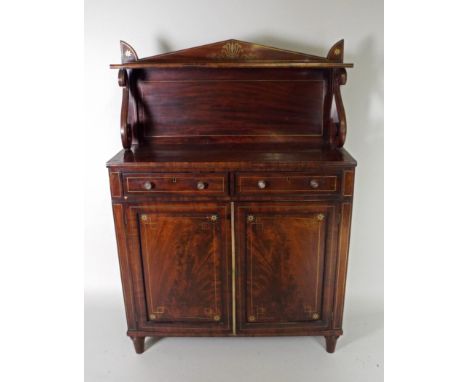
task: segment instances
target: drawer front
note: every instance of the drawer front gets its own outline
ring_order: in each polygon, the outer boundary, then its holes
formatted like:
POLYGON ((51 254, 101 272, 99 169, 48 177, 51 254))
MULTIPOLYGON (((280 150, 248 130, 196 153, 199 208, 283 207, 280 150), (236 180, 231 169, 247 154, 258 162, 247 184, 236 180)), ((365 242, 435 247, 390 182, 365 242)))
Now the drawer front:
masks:
POLYGON ((166 173, 162 174, 124 174, 124 190, 126 194, 172 194, 191 195, 195 196, 200 195, 225 195, 228 189, 227 184, 227 176, 224 174, 193 174, 171 173, 166 173))
POLYGON ((300 194, 333 194, 339 192, 339 176, 333 174, 329 175, 305 173, 248 173, 244 174, 237 174, 236 179, 236 186, 238 194, 255 194, 259 195, 278 194, 284 193, 293 194, 295 193, 300 194))

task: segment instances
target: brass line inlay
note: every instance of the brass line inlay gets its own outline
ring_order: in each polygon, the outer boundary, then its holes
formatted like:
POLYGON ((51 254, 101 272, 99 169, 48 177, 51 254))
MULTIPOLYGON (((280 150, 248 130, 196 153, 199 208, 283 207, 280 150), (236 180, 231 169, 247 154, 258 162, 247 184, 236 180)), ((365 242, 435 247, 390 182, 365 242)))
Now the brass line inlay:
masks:
POLYGON ((318 288, 320 276, 321 254, 320 254, 321 234, 321 226, 323 226, 319 223, 323 221, 323 215, 324 214, 320 214, 317 216, 318 222, 319 220, 318 229, 317 258, 317 270, 316 281, 315 306, 316 310, 318 307, 318 298, 319 300, 318 293, 318 288), (322 215, 321 219, 320 220, 319 216, 322 215))
MULTIPOLYGON (((253 243, 253 237, 252 239, 253 234, 252 229, 253 231, 253 224, 249 226, 250 232, 251 230, 249 237, 250 237, 249 244, 250 242, 249 248, 250 246, 250 306, 250 312, 253 313, 253 255, 252 251, 253 243)), ((249 315, 249 321, 252 321, 251 317, 255 317, 251 315, 250 317, 249 315)), ((249 215, 252 216, 254 215, 249 215)), ((252 221, 253 223, 253 218, 252 221)))
POLYGON ((234 217, 235 211, 234 206, 234 202, 231 202, 231 247, 232 255, 231 254, 232 261, 232 281, 231 279, 232 285, 232 299, 233 329, 233 335, 236 335, 236 289, 235 287, 236 269, 235 242, 235 234, 234 217))
MULTIPOLYGON (((219 310, 218 306, 217 293, 217 280, 216 275, 217 269, 216 264, 216 246, 213 246, 213 272, 214 280, 213 278, 214 288, 214 299, 215 311, 216 315, 212 318, 216 321, 220 321, 220 317, 218 314, 219 310)), ((217 229, 216 228, 215 224, 212 224, 213 233, 213 237, 216 237, 216 232, 213 232, 217 229)), ((212 222, 216 222, 212 219, 211 220, 212 222)), ((211 215, 214 216, 216 215, 211 215)))
MULTIPOLYGON (((312 222, 318 224, 317 257, 317 269, 315 301, 315 306, 317 309, 318 301, 318 290, 320 275, 321 255, 320 251, 321 243, 321 224, 325 215, 320 213, 311 217, 294 217, 294 219, 313 219, 312 222)), ((251 308, 250 312, 254 312, 253 305, 253 255, 252 257, 253 250, 253 246, 252 231, 249 237, 249 244, 250 252, 249 250, 250 260, 250 308, 251 308)), ((257 318, 253 315, 248 316, 248 321, 251 322, 255 321, 257 318)), ((253 223, 253 220, 250 220, 250 228, 251 230, 254 224, 258 225, 262 225, 262 223, 253 223)), ((272 219, 275 217, 270 217, 262 216, 262 219, 272 219)), ((323 292, 323 290, 320 291, 323 292)))
MULTIPOLYGON (((348 233, 344 246, 342 242, 343 238, 343 231, 346 225, 350 223, 351 219, 351 211, 349 211, 346 221, 344 214, 345 207, 351 209, 353 205, 350 203, 341 203, 341 221, 339 226, 338 247, 338 253, 337 266, 335 280, 335 287, 334 306, 333 310, 336 314, 336 311, 340 312, 340 319, 342 322, 343 309, 342 302, 340 305, 338 289, 341 269, 343 260, 342 256, 346 257, 343 265, 346 273, 348 263, 349 255, 349 243, 350 231, 348 228, 348 233)), ((343 301, 345 293, 346 287, 346 277, 341 286, 341 301, 343 301)), ((337 318, 334 314, 333 321, 333 326, 335 327, 337 318)))
MULTIPOLYGON (((215 258, 217 252, 213 251, 214 289, 214 297, 215 311, 219 312, 217 297, 217 291, 216 284, 217 280, 216 275, 217 268, 215 258)), ((151 285, 150 281, 149 262, 148 237, 145 231, 145 240, 146 258, 145 260, 148 271, 144 273, 147 274, 148 282, 151 285)), ((142 220, 146 221, 143 227, 146 231, 147 227, 152 225, 151 221, 146 214, 142 214, 142 220)), ((149 315, 150 319, 154 319, 152 317, 156 312, 156 319, 164 313, 165 307, 162 308, 164 309, 161 313, 160 307, 158 305, 155 312, 153 312, 149 315)), ((195 319, 206 320, 206 317, 199 317, 183 316, 177 318, 177 320, 186 319, 195 319)), ((144 288, 148 290, 149 297, 151 308, 155 306, 152 294, 151 288, 144 288)), ((216 237, 215 224, 211 224, 213 231, 213 237, 216 237)), ((213 321, 219 321, 221 316, 217 315, 213 317, 213 321)))

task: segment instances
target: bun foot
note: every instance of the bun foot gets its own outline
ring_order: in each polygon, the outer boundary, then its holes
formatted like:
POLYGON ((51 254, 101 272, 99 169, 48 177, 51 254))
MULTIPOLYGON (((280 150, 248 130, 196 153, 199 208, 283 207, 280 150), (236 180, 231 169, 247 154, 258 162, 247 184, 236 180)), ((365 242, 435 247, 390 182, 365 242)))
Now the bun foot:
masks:
POLYGON ((138 354, 140 354, 144 352, 144 349, 145 337, 130 337, 134 345, 135 351, 138 354))
POLYGON ((336 343, 339 336, 325 336, 326 344, 326 351, 329 353, 334 353, 335 351, 336 343))

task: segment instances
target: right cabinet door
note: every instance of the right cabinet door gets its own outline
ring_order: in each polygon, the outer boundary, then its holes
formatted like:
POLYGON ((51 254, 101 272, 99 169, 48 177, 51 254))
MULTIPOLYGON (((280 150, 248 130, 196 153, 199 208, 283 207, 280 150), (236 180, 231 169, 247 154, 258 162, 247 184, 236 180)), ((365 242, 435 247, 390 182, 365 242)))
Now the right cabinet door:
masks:
POLYGON ((236 208, 237 267, 237 317, 239 334, 276 335, 274 334, 297 335, 312 334, 316 331, 328 328, 331 321, 334 265, 337 230, 336 204, 326 202, 277 202, 265 203, 241 203, 236 208))

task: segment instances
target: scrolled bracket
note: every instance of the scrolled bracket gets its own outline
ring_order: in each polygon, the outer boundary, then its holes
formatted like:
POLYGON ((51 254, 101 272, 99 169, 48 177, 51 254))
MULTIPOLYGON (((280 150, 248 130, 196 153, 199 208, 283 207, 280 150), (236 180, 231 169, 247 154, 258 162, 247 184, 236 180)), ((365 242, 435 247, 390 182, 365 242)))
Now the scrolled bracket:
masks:
POLYGON ((119 86, 123 88, 122 98, 121 117, 120 129, 122 145, 124 149, 128 150, 131 146, 132 141, 131 126, 128 122, 129 93, 128 82, 128 77, 126 69, 120 69, 118 73, 118 82, 119 86))
POLYGON ((332 118, 336 128, 336 146, 341 148, 344 144, 346 139, 347 127, 346 117, 345 110, 340 90, 340 86, 345 85, 347 80, 347 75, 346 70, 341 68, 342 69, 335 69, 333 72, 334 91, 333 91, 335 106, 336 107, 335 114, 332 118))

